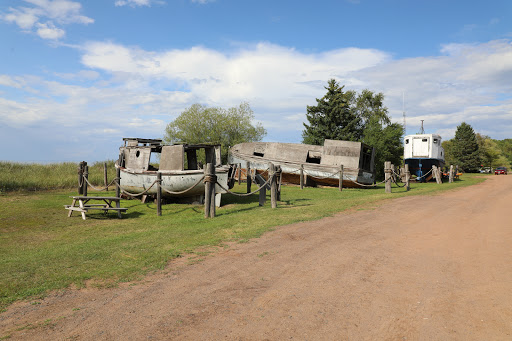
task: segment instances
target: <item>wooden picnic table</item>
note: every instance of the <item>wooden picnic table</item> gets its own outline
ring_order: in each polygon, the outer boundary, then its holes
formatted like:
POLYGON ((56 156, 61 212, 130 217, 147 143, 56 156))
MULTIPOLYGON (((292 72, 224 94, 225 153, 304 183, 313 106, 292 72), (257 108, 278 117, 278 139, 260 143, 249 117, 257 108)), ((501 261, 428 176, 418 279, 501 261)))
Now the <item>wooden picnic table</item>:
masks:
POLYGON ((121 212, 126 212, 128 208, 121 208, 120 203, 121 197, 113 197, 91 196, 71 196, 73 200, 71 205, 65 205, 65 209, 69 210, 68 217, 70 217, 74 211, 81 212, 83 220, 87 219, 85 213, 91 210, 103 210, 105 214, 110 210, 117 211, 118 217, 122 219, 121 212), (97 201, 103 201, 103 203, 95 204, 89 204, 87 203, 92 200, 97 201), (116 203, 114 208, 113 203, 116 203), (78 207, 76 205, 78 201, 78 207))

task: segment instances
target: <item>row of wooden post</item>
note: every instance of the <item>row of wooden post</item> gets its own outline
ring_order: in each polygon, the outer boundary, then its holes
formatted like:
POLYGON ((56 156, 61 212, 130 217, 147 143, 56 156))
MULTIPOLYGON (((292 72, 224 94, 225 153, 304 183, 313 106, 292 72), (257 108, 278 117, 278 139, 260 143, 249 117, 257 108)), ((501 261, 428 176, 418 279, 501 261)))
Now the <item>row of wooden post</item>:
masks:
MULTIPOLYGON (((390 161, 386 161, 384 166, 385 178, 385 193, 392 193, 391 186, 392 179, 394 176, 394 165, 390 161)), ((433 165, 432 169, 433 175, 436 180, 437 184, 442 184, 442 173, 440 168, 434 165, 433 165)), ((404 167, 405 177, 405 186, 407 191, 411 190, 410 189, 410 176, 409 165, 405 163, 404 167)), ((455 175, 458 170, 458 166, 454 167, 453 165, 450 165, 449 176, 449 183, 453 183, 455 175)))

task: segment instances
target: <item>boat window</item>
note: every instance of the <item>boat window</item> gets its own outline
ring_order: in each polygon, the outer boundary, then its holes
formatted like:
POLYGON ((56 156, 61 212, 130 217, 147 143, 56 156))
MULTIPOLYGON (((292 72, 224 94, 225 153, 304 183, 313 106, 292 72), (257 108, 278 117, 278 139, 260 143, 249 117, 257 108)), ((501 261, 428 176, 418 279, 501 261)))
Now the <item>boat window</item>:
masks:
POLYGON ((428 139, 424 138, 423 140, 422 138, 422 142, 428 142, 428 139))
POLYGON ((437 144, 438 143, 438 139, 433 139, 433 143, 437 144))
POLYGON ((406 139, 405 143, 406 141, 406 144, 409 144, 409 139, 406 139))
POLYGON ((138 158, 140 156, 140 152, 138 149, 136 152, 136 157, 138 158))
POLYGON ((253 152, 254 157, 255 156, 262 157, 264 156, 264 153, 256 152, 257 151, 253 152))
POLYGON ((319 152, 309 151, 308 152, 308 153, 306 161, 307 163, 311 163, 320 164, 321 162, 321 155, 319 152))

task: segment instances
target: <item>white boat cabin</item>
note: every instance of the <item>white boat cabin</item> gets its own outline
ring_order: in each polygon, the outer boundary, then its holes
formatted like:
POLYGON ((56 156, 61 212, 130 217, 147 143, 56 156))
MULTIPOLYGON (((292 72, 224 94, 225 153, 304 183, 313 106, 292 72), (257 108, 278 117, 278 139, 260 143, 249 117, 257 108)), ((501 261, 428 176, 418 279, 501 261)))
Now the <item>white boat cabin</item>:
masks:
POLYGON ((404 137, 404 159, 413 159, 420 158, 431 159, 444 160, 445 156, 444 154, 444 150, 441 144, 441 136, 436 134, 418 134, 414 135, 409 135, 404 137))

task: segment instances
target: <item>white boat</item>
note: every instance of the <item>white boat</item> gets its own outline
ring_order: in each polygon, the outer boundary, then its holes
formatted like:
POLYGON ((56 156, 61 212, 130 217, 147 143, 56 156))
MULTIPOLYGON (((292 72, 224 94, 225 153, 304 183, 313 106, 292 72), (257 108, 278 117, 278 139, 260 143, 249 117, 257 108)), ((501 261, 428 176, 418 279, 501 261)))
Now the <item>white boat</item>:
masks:
POLYGON ((250 162, 250 168, 260 173, 264 172, 268 167, 269 161, 282 168, 284 182, 298 184, 300 180, 299 171, 302 166, 307 177, 307 186, 319 185, 338 186, 339 182, 340 166, 343 165, 343 187, 358 187, 373 184, 375 179, 375 167, 374 162, 375 152, 374 148, 363 143, 358 142, 331 140, 326 139, 323 146, 302 144, 267 142, 254 142, 237 144, 231 148, 228 163, 233 164, 241 164, 241 169, 247 169, 247 163, 250 162))
MULTIPOLYGON (((133 194, 137 194, 147 190, 146 195, 157 196, 157 185, 150 186, 157 180, 157 173, 161 173, 162 197, 182 202, 184 198, 186 202, 203 202, 205 187, 202 179, 204 175, 203 165, 198 160, 197 152, 202 151, 207 162, 214 163, 218 182, 228 189, 228 178, 229 166, 221 164, 220 145, 202 144, 191 145, 187 144, 164 145, 160 139, 124 138, 124 144, 120 149, 120 156, 115 166, 120 169, 120 186, 123 191, 133 194)), ((216 188, 216 206, 220 206, 222 193, 227 193, 217 183, 216 188)))
POLYGON ((423 181, 423 177, 431 170, 433 165, 434 165, 440 168, 444 167, 445 163, 445 159, 444 150, 442 146, 442 139, 440 135, 434 134, 416 134, 414 135, 408 135, 404 137, 404 162, 409 165, 409 169, 411 173, 416 175, 418 180, 423 181))

